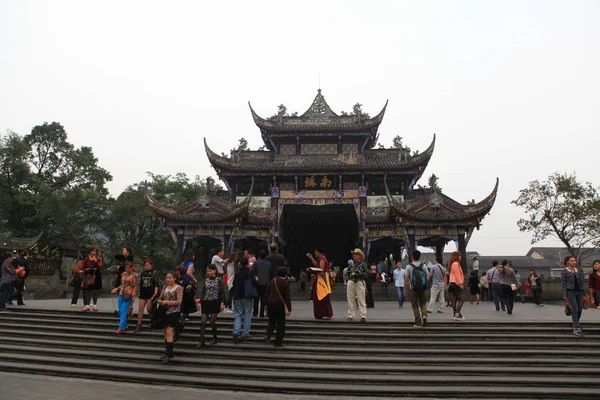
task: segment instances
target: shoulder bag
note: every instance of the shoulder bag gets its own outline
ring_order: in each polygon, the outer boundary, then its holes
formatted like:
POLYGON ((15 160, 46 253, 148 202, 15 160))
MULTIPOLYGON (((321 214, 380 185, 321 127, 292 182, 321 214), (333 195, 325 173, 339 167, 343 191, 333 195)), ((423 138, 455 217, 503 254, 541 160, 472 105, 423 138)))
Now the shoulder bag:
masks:
POLYGON ((276 290, 284 306, 284 311, 286 316, 290 316, 291 314, 291 313, 287 307, 287 305, 282 297, 278 287, 277 280, 275 279, 273 283, 274 283, 276 290))

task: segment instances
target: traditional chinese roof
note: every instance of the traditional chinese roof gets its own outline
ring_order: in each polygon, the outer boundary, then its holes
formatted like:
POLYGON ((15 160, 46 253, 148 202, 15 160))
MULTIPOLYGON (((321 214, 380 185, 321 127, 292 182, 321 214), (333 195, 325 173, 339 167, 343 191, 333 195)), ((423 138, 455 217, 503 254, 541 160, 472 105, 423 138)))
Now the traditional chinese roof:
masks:
POLYGON ((250 223, 256 225, 261 225, 270 226, 276 221, 277 213, 274 208, 249 208, 248 212, 246 215, 246 220, 250 223))
POLYGON ((252 195, 252 185, 249 193, 243 201, 239 203, 234 203, 211 194, 200 197, 181 207, 169 207, 161 204, 148 193, 147 196, 148 202, 154 213, 158 216, 170 221, 179 222, 222 222, 235 219, 244 215, 248 209, 252 195))
POLYGON ((268 148, 272 149, 272 145, 266 137, 275 136, 286 136, 300 134, 320 133, 327 132, 337 135, 341 134, 361 133, 370 136, 368 144, 371 148, 376 142, 376 132, 383 119, 388 102, 387 101, 381 111, 375 116, 371 118, 366 115, 360 109, 355 109, 353 114, 338 115, 330 107, 319 89, 313 102, 306 112, 299 116, 290 116, 281 111, 272 118, 266 119, 261 117, 255 112, 250 103, 249 105, 254 122, 260 128, 263 135, 263 139, 268 148))
POLYGON ((15 238, 7 234, 0 233, 0 250, 22 250, 29 249, 36 245, 41 237, 43 232, 42 232, 37 235, 38 236, 26 238, 15 238))
POLYGON ((402 149, 370 149, 358 154, 318 155, 286 156, 277 154, 271 151, 242 151, 229 157, 219 155, 210 149, 205 137, 204 141, 206 153, 211 164, 219 174, 226 173, 237 173, 246 174, 254 172, 308 172, 371 171, 380 171, 393 172, 400 171, 413 172, 419 175, 424 171, 433 153, 435 146, 435 134, 430 145, 424 152, 412 156, 402 149))
POLYGON ((404 222, 424 222, 445 223, 468 222, 474 223, 478 226, 481 221, 490 211, 494 204, 497 194, 499 183, 498 177, 496 183, 491 193, 484 199, 477 203, 473 202, 465 205, 461 204, 442 193, 437 186, 435 176, 430 179, 430 187, 421 193, 417 193, 401 202, 398 201, 393 198, 387 186, 387 180, 384 181, 387 198, 392 210, 393 214, 404 222))
POLYGON ((369 224, 385 223, 390 221, 392 214, 390 207, 363 207, 361 210, 361 216, 363 221, 369 224))

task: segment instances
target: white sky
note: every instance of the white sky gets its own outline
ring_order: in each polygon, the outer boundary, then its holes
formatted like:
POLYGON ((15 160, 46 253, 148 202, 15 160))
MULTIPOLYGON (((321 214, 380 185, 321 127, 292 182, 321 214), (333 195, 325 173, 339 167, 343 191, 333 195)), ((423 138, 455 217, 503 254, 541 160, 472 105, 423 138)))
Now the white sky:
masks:
POLYGON ((469 250, 488 255, 510 254, 523 255, 530 248, 529 235, 519 233, 516 222, 522 213, 510 203, 531 180, 544 179, 553 172, 576 172, 580 179, 599 185, 593 160, 600 143, 600 2, 596 1, 327 1, 189 1, 0 1, 0 133, 8 129, 24 134, 43 121, 63 123, 74 145, 91 145, 101 164, 115 176, 109 187, 114 196, 128 185, 145 179, 146 170, 161 174, 215 175, 204 154, 202 139, 207 137, 212 150, 228 152, 244 136, 255 149, 262 144, 246 102, 265 118, 275 113, 281 102, 291 111, 305 112, 320 86, 333 111, 349 111, 357 101, 373 116, 390 100, 379 138, 387 147, 398 133, 410 148, 424 150, 437 132, 436 150, 422 181, 435 172, 445 193, 461 202, 486 197, 499 176, 501 189, 495 206, 469 244, 469 250))

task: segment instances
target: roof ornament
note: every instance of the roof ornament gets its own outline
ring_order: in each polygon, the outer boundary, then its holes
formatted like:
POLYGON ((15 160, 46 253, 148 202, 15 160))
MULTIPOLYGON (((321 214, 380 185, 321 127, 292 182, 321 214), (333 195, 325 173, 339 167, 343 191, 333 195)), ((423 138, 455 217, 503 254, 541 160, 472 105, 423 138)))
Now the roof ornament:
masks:
POLYGON ((199 197, 196 202, 199 208, 204 209, 208 208, 209 207, 211 202, 209 198, 207 196, 203 195, 199 197))
POLYGON ((280 104, 278 107, 277 118, 277 122, 278 124, 282 124, 283 122, 283 117, 286 116, 287 112, 287 109, 285 105, 284 104, 280 104))
POLYGON ((321 89, 318 89, 318 93, 309 109, 301 117, 306 117, 313 121, 320 121, 326 117, 337 116, 331 109, 325 100, 323 95, 321 93, 321 89))
POLYGON ((428 181, 431 191, 432 191, 429 200, 430 206, 433 208, 440 208, 444 203, 443 197, 440 194, 440 189, 438 185, 438 177, 434 174, 432 174, 428 181))

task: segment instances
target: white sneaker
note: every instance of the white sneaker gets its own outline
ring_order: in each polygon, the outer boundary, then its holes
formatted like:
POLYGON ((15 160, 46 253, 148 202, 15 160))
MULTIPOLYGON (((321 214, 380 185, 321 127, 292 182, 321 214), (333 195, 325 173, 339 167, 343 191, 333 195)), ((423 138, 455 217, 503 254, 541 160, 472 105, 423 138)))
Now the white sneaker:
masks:
POLYGON ((225 309, 224 312, 230 314, 231 314, 234 312, 230 309, 225 309))

